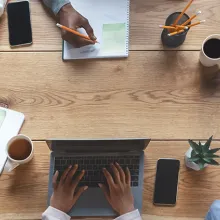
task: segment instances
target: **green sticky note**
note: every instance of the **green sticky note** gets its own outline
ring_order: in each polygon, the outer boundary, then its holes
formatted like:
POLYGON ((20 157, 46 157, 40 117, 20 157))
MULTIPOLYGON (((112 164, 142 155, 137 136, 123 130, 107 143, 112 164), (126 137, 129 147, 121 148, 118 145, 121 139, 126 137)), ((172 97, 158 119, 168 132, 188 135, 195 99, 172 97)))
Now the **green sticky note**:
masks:
POLYGON ((126 28, 125 23, 116 23, 112 24, 103 24, 102 49, 104 53, 113 53, 117 54, 118 53, 122 53, 125 51, 126 43, 126 28))

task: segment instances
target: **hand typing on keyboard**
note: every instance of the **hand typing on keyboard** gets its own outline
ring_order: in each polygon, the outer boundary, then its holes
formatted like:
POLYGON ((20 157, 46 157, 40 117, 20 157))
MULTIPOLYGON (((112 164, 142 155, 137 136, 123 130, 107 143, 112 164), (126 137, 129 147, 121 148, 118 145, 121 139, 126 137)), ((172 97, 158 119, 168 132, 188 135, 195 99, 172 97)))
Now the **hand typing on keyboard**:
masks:
POLYGON ((85 173, 85 170, 82 170, 77 176, 74 180, 72 180, 74 175, 76 174, 78 167, 78 165, 74 165, 73 168, 70 166, 64 171, 61 177, 59 182, 57 181, 59 173, 60 172, 56 171, 53 177, 53 186, 54 190, 53 194, 51 198, 50 205, 55 208, 66 213, 70 211, 73 206, 79 198, 84 191, 89 187, 87 186, 79 187, 76 191, 76 189, 80 181, 83 177, 85 173))
POLYGON ((131 189, 131 176, 130 172, 128 168, 127 167, 125 173, 118 163, 114 163, 116 164, 111 164, 111 168, 113 173, 113 177, 105 167, 103 170, 104 175, 107 181, 108 187, 107 186, 103 184, 99 184, 100 188, 102 189, 104 193, 106 198, 112 207, 118 214, 122 215, 126 213, 130 212, 134 210, 134 200, 131 189))
POLYGON ((89 187, 100 187, 105 195, 107 200, 115 211, 120 215, 130 212, 134 211, 134 200, 131 189, 131 186, 137 186, 138 176, 138 165, 133 165, 133 164, 137 163, 135 156, 132 160, 132 165, 124 166, 123 161, 119 158, 123 165, 124 169, 116 162, 112 163, 109 161, 115 158, 101 158, 96 159, 88 156, 87 160, 83 161, 79 158, 71 160, 68 158, 67 163, 75 164, 74 167, 70 166, 66 169, 62 169, 66 164, 65 158, 56 158, 55 170, 60 170, 55 172, 53 179, 53 184, 54 192, 51 198, 51 206, 66 213, 70 211, 73 206, 77 201, 83 192, 89 187), (105 164, 104 166, 100 164, 105 164))

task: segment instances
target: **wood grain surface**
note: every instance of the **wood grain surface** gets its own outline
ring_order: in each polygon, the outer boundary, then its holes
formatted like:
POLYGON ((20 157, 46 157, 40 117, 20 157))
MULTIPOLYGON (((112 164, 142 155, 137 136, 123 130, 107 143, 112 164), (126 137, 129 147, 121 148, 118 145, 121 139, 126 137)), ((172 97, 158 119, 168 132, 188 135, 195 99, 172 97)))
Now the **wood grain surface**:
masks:
MULTIPOLYGON (((181 141, 152 141, 145 152, 145 167, 144 180, 143 203, 143 214, 142 216, 144 220, 175 220, 189 220, 187 219, 198 220, 203 219, 211 204, 215 200, 220 198, 220 173, 218 167, 209 167, 202 171, 198 172, 187 169, 184 164, 184 154, 188 148, 188 143, 181 141), (179 178, 178 197, 176 207, 159 207, 153 206, 152 202, 156 168, 156 163, 159 158, 168 158, 166 157, 179 159, 181 162, 180 174, 179 178)), ((4 173, 0 178, 0 220, 9 220, 27 220, 40 219, 41 214, 46 208, 48 179, 49 161, 49 151, 45 142, 34 142, 35 150, 35 155, 33 160, 28 164, 19 167, 14 171, 10 173, 4 173)), ((219 147, 220 142, 215 142, 211 145, 214 147, 219 147)), ((96 218, 88 218, 91 219, 98 219, 96 218)))
MULTIPOLYGON (((182 10, 187 4, 188 0, 179 1, 167 0, 156 0, 152 1, 140 0, 131 0, 130 15, 130 50, 160 50, 167 49, 162 47, 160 38, 161 30, 158 26, 160 24, 164 24, 166 19, 171 13, 182 10)), ((55 25, 55 21, 43 7, 40 0, 30 0, 31 10, 31 15, 33 31, 33 40, 34 44, 30 47, 23 47, 15 50, 40 51, 61 50, 61 40, 59 30, 55 25)), ((186 41, 179 49, 182 50, 200 50, 203 40, 209 35, 220 32, 220 25, 219 27, 220 19, 219 15, 220 7, 220 0, 201 0, 199 1, 195 1, 192 6, 187 12, 191 17, 198 8, 202 11, 202 15, 196 20, 201 20, 206 19, 207 23, 195 27, 188 33, 186 41)), ((6 13, 0 21, 0 51, 11 51, 8 41, 7 18, 6 13)))
POLYGON ((34 139, 40 140, 53 137, 86 138, 125 137, 148 137, 156 139, 170 139, 207 138, 213 134, 215 138, 220 138, 219 126, 220 122, 219 99, 220 95, 219 82, 217 68, 205 69, 199 65, 199 52, 182 51, 182 52, 148 51, 144 52, 131 52, 129 59, 77 61, 64 63, 60 61, 60 53, 56 52, 38 53, 27 52, 9 53, 0 53, 1 78, 0 83, 0 102, 7 103, 11 109, 23 112, 26 117, 26 121, 21 132, 34 139))
MULTIPOLYGON (((220 104, 219 100, 220 94, 220 72, 218 67, 204 68, 199 64, 199 52, 202 42, 208 35, 220 32, 220 0, 207 0, 195 1, 188 12, 190 16, 198 9, 202 10, 201 20, 206 19, 207 23, 193 28, 187 35, 185 43, 174 51, 169 51, 161 45, 159 24, 163 24, 168 15, 176 11, 181 11, 189 1, 161 0, 148 1, 144 0, 131 0, 130 29, 130 54, 128 59, 107 60, 84 60, 64 63, 61 59, 62 42, 60 36, 60 31, 55 25, 55 20, 43 7, 40 0, 30 0, 33 35, 33 45, 11 50, 8 41, 8 25, 6 12, 0 21, 0 103, 8 104, 10 108, 25 113, 26 121, 21 132, 36 140, 44 140, 48 138, 68 138, 149 137, 155 139, 186 139, 191 138, 202 139, 207 138, 213 134, 215 139, 220 138, 220 104)), ((199 220, 203 219, 211 203, 216 199, 220 199, 220 179, 218 167, 209 167, 201 172, 194 172, 186 169, 183 162, 183 156, 188 147, 187 142, 175 141, 159 141, 151 142, 146 154, 144 181, 144 203, 142 216, 144 220, 199 220), (156 162, 159 157, 173 157, 181 160, 178 201, 177 206, 172 208, 154 207, 152 203, 156 162)), ((46 207, 49 161, 49 150, 44 142, 35 142, 35 157, 29 164, 21 166, 11 173, 0 176, 0 220, 39 220, 46 207)), ((219 147, 220 142, 215 142, 213 146, 219 147)))

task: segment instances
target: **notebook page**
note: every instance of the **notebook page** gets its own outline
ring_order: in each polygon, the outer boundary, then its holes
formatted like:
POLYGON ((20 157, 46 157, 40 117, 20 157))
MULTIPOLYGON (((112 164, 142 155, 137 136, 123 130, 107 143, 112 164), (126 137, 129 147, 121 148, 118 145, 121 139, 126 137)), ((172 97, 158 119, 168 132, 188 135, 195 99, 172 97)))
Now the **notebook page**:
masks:
MULTIPOLYGON (((124 57, 128 56, 128 38, 129 26, 128 22, 129 20, 128 16, 129 0, 71 0, 71 3, 76 10, 85 17, 89 20, 90 24, 94 30, 94 33, 97 38, 98 44, 86 46, 82 48, 74 48, 64 40, 63 55, 64 60, 73 59, 81 59, 105 57, 124 57)), ((87 35, 84 29, 79 29, 80 32, 87 35)))

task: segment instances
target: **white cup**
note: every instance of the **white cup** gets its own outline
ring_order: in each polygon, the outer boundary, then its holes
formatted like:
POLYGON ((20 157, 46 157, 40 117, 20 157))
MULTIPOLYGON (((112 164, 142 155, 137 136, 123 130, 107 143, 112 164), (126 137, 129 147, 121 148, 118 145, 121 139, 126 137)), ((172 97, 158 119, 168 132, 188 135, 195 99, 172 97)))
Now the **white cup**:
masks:
POLYGON ((207 41, 211 39, 219 39, 220 41, 220 34, 214 34, 209 36, 204 40, 204 41, 202 45, 202 48, 200 52, 200 61, 202 64, 203 65, 207 67, 209 67, 213 66, 218 65, 220 66, 220 57, 215 59, 209 57, 205 54, 204 50, 204 46, 207 41))
MULTIPOLYGON (((6 150, 7 156, 7 161, 5 165, 4 169, 6 172, 10 172, 20 165, 22 164, 26 164, 27 163, 33 158, 34 154, 34 150, 33 143, 29 137, 20 134, 20 135, 15 136, 11 138, 7 144, 6 150), (24 159, 20 160, 14 159, 10 156, 9 151, 10 148, 12 143, 16 141, 17 140, 24 140, 26 141, 30 144, 31 148, 30 154, 24 159)), ((17 147, 19 148, 19 144, 17 147)))

